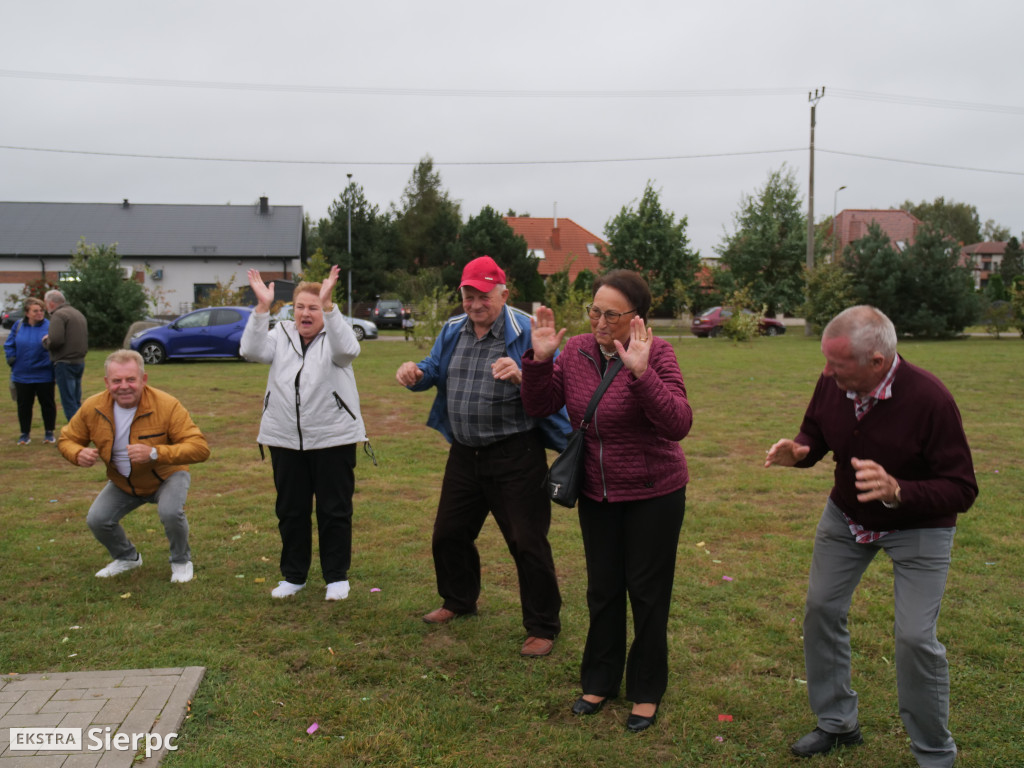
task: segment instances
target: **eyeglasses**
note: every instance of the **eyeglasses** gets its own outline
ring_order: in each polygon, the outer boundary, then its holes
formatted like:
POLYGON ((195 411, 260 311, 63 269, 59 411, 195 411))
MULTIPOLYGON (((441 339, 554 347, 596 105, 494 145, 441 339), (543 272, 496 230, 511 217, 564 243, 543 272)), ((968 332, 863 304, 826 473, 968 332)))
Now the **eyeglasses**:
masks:
POLYGON ((599 321, 603 315, 608 326, 617 324, 623 315, 636 312, 636 310, 632 309, 622 313, 610 310, 603 311, 597 308, 593 305, 589 305, 585 308, 590 320, 599 321))

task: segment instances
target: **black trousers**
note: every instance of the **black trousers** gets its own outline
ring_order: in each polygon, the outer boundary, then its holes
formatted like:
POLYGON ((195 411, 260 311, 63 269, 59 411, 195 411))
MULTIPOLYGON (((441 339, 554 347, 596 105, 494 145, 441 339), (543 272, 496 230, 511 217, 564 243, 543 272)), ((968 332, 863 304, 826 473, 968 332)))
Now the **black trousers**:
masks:
POLYGON ((299 451, 275 447, 270 447, 275 486, 277 491, 276 510, 282 542, 280 569, 285 580, 295 584, 305 584, 312 558, 312 506, 315 498, 321 569, 325 583, 347 580, 351 559, 354 471, 356 463, 356 446, 352 444, 316 450, 299 451))
POLYGON ((433 534, 432 546, 438 590, 446 608, 460 614, 475 612, 481 588, 480 559, 475 543, 489 512, 493 515, 516 565, 524 626, 529 637, 555 638, 559 632, 561 599, 551 549, 547 538, 551 519, 551 504, 544 487, 547 466, 544 446, 538 430, 532 430, 479 449, 453 442, 447 461, 433 534))
POLYGON ((581 496, 578 511, 585 552, 588 578, 587 600, 590 622, 581 668, 582 693, 610 697, 618 695, 624 668, 626 676, 626 699, 638 703, 660 703, 667 687, 668 675, 667 627, 675 571, 678 540, 685 511, 685 488, 655 499, 626 502, 597 502, 581 496), (633 613, 634 639, 627 656, 627 596, 633 613))
POLYGON ((44 383, 25 383, 15 382, 17 397, 17 409, 20 429, 22 433, 29 434, 32 426, 32 416, 34 401, 38 399, 45 432, 51 432, 55 431, 56 414, 55 391, 55 383, 53 381, 44 383))

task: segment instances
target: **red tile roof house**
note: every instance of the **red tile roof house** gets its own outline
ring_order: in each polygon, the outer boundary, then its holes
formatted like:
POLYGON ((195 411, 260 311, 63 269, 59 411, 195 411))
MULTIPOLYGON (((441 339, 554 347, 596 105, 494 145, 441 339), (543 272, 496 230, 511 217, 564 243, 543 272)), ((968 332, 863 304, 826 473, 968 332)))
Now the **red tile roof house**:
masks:
POLYGON ((847 245, 867 235, 870 226, 874 221, 888 235, 893 246, 902 251, 906 247, 913 244, 922 221, 907 211, 892 209, 881 210, 861 209, 848 209, 840 212, 835 218, 832 231, 837 233, 835 250, 836 258, 840 259, 847 245))
POLYGON ((972 269, 975 283, 976 290, 984 289, 987 285, 990 275, 999 271, 1008 241, 988 241, 965 246, 961 252, 961 264, 972 269))
POLYGON ((574 280, 581 270, 585 269, 595 274, 601 274, 600 252, 607 250, 607 243, 568 218, 541 218, 508 216, 504 219, 512 229, 526 240, 529 249, 539 261, 538 272, 542 277, 558 274, 568 263, 570 280, 574 280))

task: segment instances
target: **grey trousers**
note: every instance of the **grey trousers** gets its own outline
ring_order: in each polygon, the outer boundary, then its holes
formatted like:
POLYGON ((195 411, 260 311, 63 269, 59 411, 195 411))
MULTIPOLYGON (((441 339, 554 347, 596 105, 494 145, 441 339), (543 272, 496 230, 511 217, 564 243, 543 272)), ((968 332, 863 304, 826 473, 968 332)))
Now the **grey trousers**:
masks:
POLYGON ((847 619, 853 593, 869 563, 881 549, 889 555, 893 565, 895 614, 895 657, 900 715, 910 739, 911 750, 922 768, 947 768, 953 765, 957 748, 947 727, 949 707, 949 672, 944 647, 937 639, 936 628, 950 562, 955 528, 931 528, 894 531, 872 544, 857 544, 839 508, 829 499, 816 532, 804 619, 804 649, 810 706, 823 730, 835 733, 851 731, 858 722, 856 693, 851 687, 851 650, 847 619))
POLYGON ((190 473, 186 470, 172 473, 151 497, 139 497, 126 493, 109 481, 93 502, 87 515, 87 523, 97 540, 105 546, 113 559, 136 559, 137 552, 120 523, 127 514, 145 503, 156 503, 160 520, 170 543, 170 563, 189 563, 191 556, 188 540, 189 528, 184 509, 191 480, 190 473))

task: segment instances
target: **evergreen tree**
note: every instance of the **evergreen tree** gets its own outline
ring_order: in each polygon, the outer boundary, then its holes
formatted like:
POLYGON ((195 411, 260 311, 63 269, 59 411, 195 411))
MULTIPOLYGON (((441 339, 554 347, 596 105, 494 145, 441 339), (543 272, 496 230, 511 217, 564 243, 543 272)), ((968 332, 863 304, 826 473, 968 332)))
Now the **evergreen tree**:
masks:
POLYGON ((960 265, 960 247, 937 228, 927 227, 917 237, 915 242, 903 255, 901 274, 903 295, 895 315, 889 315, 899 332, 928 337, 947 337, 960 332, 978 318, 980 309, 970 269, 960 265))
POLYGON ((131 277, 126 277, 115 245, 87 244, 83 238, 79 243, 69 265, 69 280, 62 282, 60 288, 68 303, 78 309, 88 321, 90 345, 98 347, 120 347, 127 331, 132 323, 144 317, 147 300, 143 287, 131 277))
POLYGON ((479 256, 488 255, 505 271, 512 300, 524 302, 543 301, 544 283, 537 269, 537 260, 528 256, 527 242, 508 225, 503 216, 489 206, 485 206, 477 216, 471 216, 463 228, 459 239, 463 254, 452 267, 455 276, 445 281, 450 284, 461 280, 461 272, 466 263, 479 256))
POLYGON ((1024 274, 1024 257, 1019 240, 1015 237, 1009 237, 1000 267, 1000 272, 1004 285, 1008 286, 1012 285, 1014 279, 1020 275, 1024 274))
MULTIPOLYGON (((411 272, 426 267, 439 267, 448 271, 454 271, 454 266, 460 259, 458 239, 462 224, 458 201, 451 200, 446 190, 442 189, 440 174, 434 171, 432 160, 428 155, 417 165, 402 195, 401 208, 394 211, 397 234, 397 244, 404 268, 411 272)), ((446 274, 446 283, 450 278, 446 274)))

